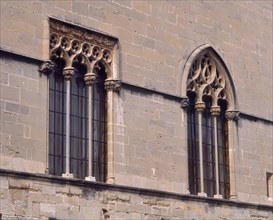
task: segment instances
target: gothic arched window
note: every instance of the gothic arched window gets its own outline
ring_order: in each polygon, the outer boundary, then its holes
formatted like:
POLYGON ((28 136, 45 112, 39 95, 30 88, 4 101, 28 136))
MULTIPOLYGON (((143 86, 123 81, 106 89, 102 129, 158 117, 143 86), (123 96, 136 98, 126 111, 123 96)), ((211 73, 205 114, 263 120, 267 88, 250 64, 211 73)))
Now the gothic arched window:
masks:
POLYGON ((118 80, 114 79, 113 72, 113 56, 114 50, 117 40, 113 38, 54 20, 50 24, 50 60, 41 66, 39 71, 44 73, 49 72, 49 144, 48 165, 49 173, 66 177, 74 177, 94 181, 107 181, 112 184, 114 180, 113 165, 113 143, 112 139, 113 111, 113 91, 120 91, 120 85, 118 80))
POLYGON ((189 189, 190 193, 199 195, 226 199, 230 197, 230 174, 229 163, 228 122, 225 116, 231 107, 232 97, 230 93, 231 87, 224 67, 219 58, 209 48, 201 52, 193 61, 191 65, 187 81, 187 94, 189 101, 189 105, 187 109, 188 121, 188 163, 189 189))

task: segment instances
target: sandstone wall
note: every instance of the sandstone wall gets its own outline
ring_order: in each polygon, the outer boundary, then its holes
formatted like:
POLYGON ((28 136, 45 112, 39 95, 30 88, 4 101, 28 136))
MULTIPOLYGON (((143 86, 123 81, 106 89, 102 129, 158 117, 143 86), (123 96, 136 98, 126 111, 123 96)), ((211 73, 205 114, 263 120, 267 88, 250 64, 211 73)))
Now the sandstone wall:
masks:
POLYGON ((270 206, 255 205, 212 199, 204 198, 202 199, 190 196, 167 193, 155 190, 144 190, 137 188, 133 188, 118 186, 113 187, 102 184, 79 181, 68 180, 65 182, 59 178, 50 178, 40 175, 30 175, 22 173, 2 173, 0 178, 1 186, 1 212, 4 219, 40 219, 109 219, 174 219, 234 219, 273 219, 273 211, 270 206))
POLYGON ((243 114, 236 127, 235 160, 236 189, 239 201, 272 204, 272 200, 268 202, 266 172, 273 173, 272 132, 272 3, 268 1, 207 1, 100 1, 5 1, 1 3, 1 106, 1 168, 36 173, 46 173, 47 169, 48 101, 47 76, 39 74, 37 70, 41 61, 49 58, 49 34, 48 26, 49 18, 55 18, 114 36, 119 39, 119 77, 124 85, 122 90, 115 103, 114 169, 117 184, 182 193, 186 193, 187 183, 187 146, 186 142, 184 113, 180 106, 179 99, 181 92, 183 68, 192 51, 203 44, 210 44, 224 61, 228 68, 235 86, 238 108, 243 114))

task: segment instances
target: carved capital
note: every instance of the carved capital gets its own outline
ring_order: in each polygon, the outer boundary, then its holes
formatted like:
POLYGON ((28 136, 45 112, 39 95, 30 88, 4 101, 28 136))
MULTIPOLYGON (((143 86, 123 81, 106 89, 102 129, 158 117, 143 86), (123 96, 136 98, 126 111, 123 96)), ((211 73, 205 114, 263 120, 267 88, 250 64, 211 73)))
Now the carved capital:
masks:
POLYGON ((185 110, 188 108, 189 104, 189 98, 187 97, 183 97, 181 100, 181 108, 185 110))
POLYGON ((106 79, 104 85, 106 90, 109 91, 119 92, 121 89, 121 82, 119 80, 113 79, 106 79))
POLYGON ((53 71, 54 65, 54 64, 51 60, 47 60, 45 61, 39 66, 38 70, 40 73, 48 75, 49 74, 53 71))
POLYGON ((227 120, 239 121, 237 120, 239 120, 239 116, 240 112, 235 110, 228 110, 225 112, 225 116, 227 120))
POLYGON ((84 80, 87 86, 88 85, 93 85, 95 83, 96 79, 96 75, 93 73, 88 73, 84 75, 84 80))
POLYGON ((195 104, 195 108, 197 112, 203 112, 205 108, 205 103, 203 102, 198 102, 195 104))
POLYGON ((210 111, 213 117, 214 116, 218 116, 220 113, 220 107, 218 106, 212 106, 210 110, 210 111))
POLYGON ((63 75, 65 80, 67 80, 67 81, 71 79, 74 74, 74 68, 72 67, 65 67, 63 70, 63 75))

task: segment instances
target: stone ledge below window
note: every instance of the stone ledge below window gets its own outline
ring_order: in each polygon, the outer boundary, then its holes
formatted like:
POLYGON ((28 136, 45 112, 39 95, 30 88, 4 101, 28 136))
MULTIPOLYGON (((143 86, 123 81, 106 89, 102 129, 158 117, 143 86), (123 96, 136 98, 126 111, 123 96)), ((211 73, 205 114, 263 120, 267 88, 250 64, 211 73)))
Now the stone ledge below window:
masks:
POLYGON ((181 201, 204 203, 215 206, 221 206, 223 205, 233 207, 244 208, 255 209, 263 211, 273 211, 273 207, 270 205, 257 204, 244 202, 234 201, 229 200, 212 198, 208 197, 200 197, 195 195, 191 195, 181 194, 163 191, 153 189, 149 189, 127 186, 119 185, 113 184, 115 185, 99 182, 92 182, 79 179, 70 179, 52 175, 46 174, 38 174, 8 170, 4 169, 0 169, 0 177, 14 178, 16 179, 37 181, 43 181, 47 183, 54 183, 62 185, 78 186, 80 187, 96 189, 100 191, 104 190, 122 192, 135 194, 143 196, 150 196, 168 199, 173 199, 181 201))

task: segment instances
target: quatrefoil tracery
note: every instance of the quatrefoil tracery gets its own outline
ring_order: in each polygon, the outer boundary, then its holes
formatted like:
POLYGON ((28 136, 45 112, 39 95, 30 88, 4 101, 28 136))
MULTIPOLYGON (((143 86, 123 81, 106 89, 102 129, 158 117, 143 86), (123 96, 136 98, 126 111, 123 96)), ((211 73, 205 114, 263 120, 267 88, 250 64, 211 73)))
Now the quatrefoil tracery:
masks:
POLYGON ((111 67, 113 58, 113 48, 114 42, 110 42, 106 38, 95 36, 91 36, 84 34, 79 35, 79 31, 75 31, 73 30, 71 34, 69 29, 61 28, 60 25, 52 25, 53 29, 50 34, 50 48, 51 60, 62 59, 65 63, 65 67, 72 67, 76 63, 86 66, 87 73, 91 73, 95 72, 94 69, 99 69, 103 67, 106 73, 110 74, 111 67), (96 44, 97 41, 101 44, 96 44))
POLYGON ((217 107, 219 99, 226 100, 229 104, 229 97, 227 93, 226 83, 226 79, 223 71, 219 67, 215 59, 208 52, 197 58, 193 63, 188 77, 187 84, 187 91, 193 92, 196 94, 197 102, 203 102, 203 97, 208 96, 212 98, 212 105, 217 107))

